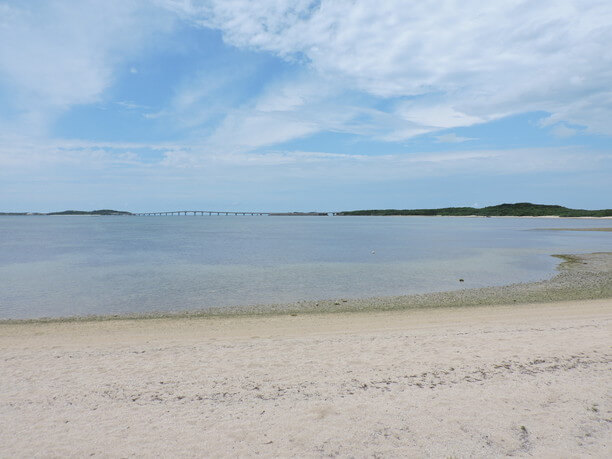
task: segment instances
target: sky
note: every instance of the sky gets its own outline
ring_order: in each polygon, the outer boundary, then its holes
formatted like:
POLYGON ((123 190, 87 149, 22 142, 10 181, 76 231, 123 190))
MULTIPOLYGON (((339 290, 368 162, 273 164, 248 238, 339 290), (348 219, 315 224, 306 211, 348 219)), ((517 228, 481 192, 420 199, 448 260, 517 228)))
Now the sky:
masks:
POLYGON ((612 5, 609 0, 502 0, 498 1, 410 0, 257 0, 0 0, 0 211, 48 211, 108 208, 133 211, 206 210, 251 211, 333 211, 380 208, 482 207, 507 202, 530 202, 591 209, 612 207, 612 5))

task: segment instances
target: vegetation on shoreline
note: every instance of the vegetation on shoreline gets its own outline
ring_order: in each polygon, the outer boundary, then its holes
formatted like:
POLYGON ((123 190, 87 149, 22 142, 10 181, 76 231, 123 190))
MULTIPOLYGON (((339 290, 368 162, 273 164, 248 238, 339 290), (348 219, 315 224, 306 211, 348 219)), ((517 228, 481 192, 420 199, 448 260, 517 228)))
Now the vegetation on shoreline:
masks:
POLYGON ((527 203, 517 203, 513 204, 503 204, 481 208, 467 207, 454 207, 431 209, 406 209, 402 210, 394 209, 362 210, 337 212, 337 215, 346 216, 352 215, 363 216, 480 216, 484 217, 501 216, 547 216, 570 217, 612 217, 612 209, 592 210, 576 209, 572 209, 556 205, 546 205, 527 203))
POLYGON ((102 209, 100 210, 88 211, 84 211, 68 210, 60 212, 53 212, 45 215, 132 215, 131 212, 111 210, 112 209, 102 209))

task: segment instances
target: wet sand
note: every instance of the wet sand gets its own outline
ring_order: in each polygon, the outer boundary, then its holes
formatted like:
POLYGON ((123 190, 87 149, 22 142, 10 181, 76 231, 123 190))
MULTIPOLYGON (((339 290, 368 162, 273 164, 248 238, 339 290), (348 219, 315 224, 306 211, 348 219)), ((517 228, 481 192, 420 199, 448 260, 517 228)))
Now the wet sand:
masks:
MULTIPOLYGON (((501 288, 501 298, 539 293, 541 304, 510 303, 452 307, 397 306, 399 299, 380 299, 392 309, 355 312, 239 315, 0 324, 0 457, 59 456, 280 456, 317 457, 430 456, 443 457, 488 456, 609 457, 612 450, 612 392, 611 388, 612 300, 608 294, 610 287, 609 253, 567 259, 553 284, 501 288), (555 297, 564 293, 605 297, 597 299, 560 300, 555 297)), ((484 294, 466 293, 485 302, 488 291, 484 294)))

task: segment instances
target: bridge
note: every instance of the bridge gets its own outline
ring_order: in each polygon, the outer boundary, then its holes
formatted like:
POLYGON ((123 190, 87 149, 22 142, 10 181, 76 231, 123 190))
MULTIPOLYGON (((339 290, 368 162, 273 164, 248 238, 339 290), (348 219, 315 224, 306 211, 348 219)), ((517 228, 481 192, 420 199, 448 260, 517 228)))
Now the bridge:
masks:
POLYGON ((224 211, 195 210, 182 210, 180 211, 156 212, 134 213, 131 215, 138 216, 161 216, 184 215, 202 215, 234 215, 267 216, 272 214, 268 212, 246 212, 224 211))
POLYGON ((240 215, 249 216, 335 216, 339 214, 336 212, 265 212, 241 211, 222 211, 200 210, 182 210, 180 211, 148 212, 134 213, 130 214, 133 216, 161 216, 184 215, 194 215, 192 216, 201 215, 201 216, 208 215, 232 215, 236 216, 240 215))

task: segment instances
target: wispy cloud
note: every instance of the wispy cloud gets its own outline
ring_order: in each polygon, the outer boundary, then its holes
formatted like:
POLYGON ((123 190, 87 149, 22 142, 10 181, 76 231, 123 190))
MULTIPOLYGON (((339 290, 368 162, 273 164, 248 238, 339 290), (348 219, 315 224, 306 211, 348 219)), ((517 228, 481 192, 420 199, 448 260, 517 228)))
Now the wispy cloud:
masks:
POLYGON ((166 143, 160 144, 80 141, 70 140, 41 140, 4 137, 0 139, 0 167, 7 171, 13 168, 33 170, 66 165, 94 170, 108 169, 121 164, 160 172, 173 169, 206 170, 212 167, 224 169, 228 173, 247 173, 256 170, 268 179, 273 180, 284 177, 290 169, 292 174, 310 178, 337 177, 357 183, 361 180, 384 180, 396 177, 425 177, 429 175, 440 175, 453 176, 465 173, 502 175, 530 172, 574 171, 602 170, 612 165, 612 152, 591 152, 581 147, 466 150, 441 153, 417 152, 407 155, 402 153, 381 155, 359 154, 343 154, 321 151, 302 151, 296 150, 255 152, 238 150, 221 153, 201 143, 166 143))
POLYGON ((41 1, 0 3, 0 75, 4 83, 11 89, 12 99, 18 114, 7 121, 18 127, 21 122, 24 131, 43 131, 51 117, 76 104, 86 104, 99 101, 102 94, 114 80, 116 68, 150 44, 156 35, 166 33, 171 29, 174 19, 160 10, 151 9, 146 3, 139 0, 122 1, 112 0, 101 2, 89 0, 76 2, 59 0, 53 2, 41 1))
POLYGON ((287 59, 306 59, 315 72, 336 77, 344 85, 382 97, 418 96, 423 99, 417 105, 409 102, 398 111, 399 116, 416 123, 417 129, 402 129, 408 135, 442 127, 465 126, 520 112, 543 110, 572 123, 588 126, 591 131, 612 134, 611 124, 601 121, 612 119, 611 92, 607 83, 612 80, 612 53, 608 45, 612 40, 612 9, 606 0, 585 2, 569 0, 560 3, 552 0, 524 3, 507 2, 486 4, 473 0, 460 3, 429 1, 407 4, 401 1, 357 2, 347 0, 250 2, 246 0, 164 1, 169 8, 195 23, 221 30, 226 41, 236 46, 269 51, 287 59))

